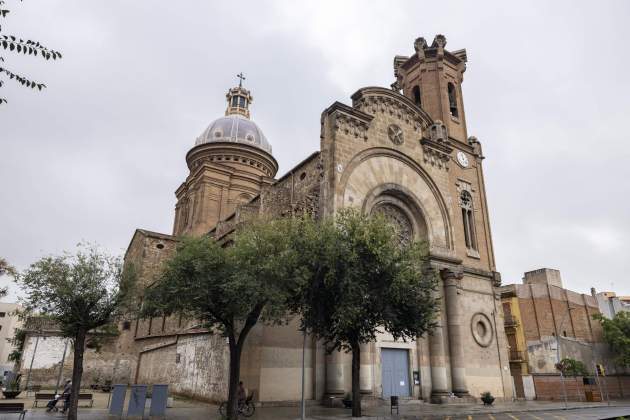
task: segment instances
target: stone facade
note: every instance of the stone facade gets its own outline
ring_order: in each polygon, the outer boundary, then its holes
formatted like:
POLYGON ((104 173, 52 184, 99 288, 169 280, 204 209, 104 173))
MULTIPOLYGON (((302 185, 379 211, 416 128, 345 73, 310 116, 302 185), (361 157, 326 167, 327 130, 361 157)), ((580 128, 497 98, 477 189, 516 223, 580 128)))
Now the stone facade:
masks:
MULTIPOLYGON (((467 401, 487 390, 500 399, 513 397, 502 308, 496 288, 501 283, 495 265, 482 166, 484 158, 479 140, 468 136, 461 87, 466 66, 466 50, 446 51, 446 39, 439 34, 430 46, 423 38, 416 39, 414 55, 394 57, 394 83, 391 88, 369 87, 360 89, 351 97, 352 105, 335 102, 321 114, 320 149, 280 178, 273 180, 277 166, 264 136, 242 137, 233 127, 250 117, 248 106, 252 95, 240 86, 228 92, 228 123, 223 118, 212 123, 187 156, 190 175, 178 190, 174 236, 136 230, 124 262, 138 272, 141 283, 148 287, 182 234, 209 234, 222 241, 238 224, 257 214, 281 218, 306 213, 328 218, 341 208, 355 207, 367 214, 379 212, 401 227, 401 241, 426 240, 430 246, 432 264, 442 280, 436 293, 442 302, 437 326, 431 334, 411 342, 396 341, 384 333, 373 343, 362 345, 360 390, 368 398, 387 397, 392 383, 397 387, 396 395, 436 402, 467 401), (214 128, 231 124, 231 135, 214 128), (392 373, 391 363, 398 363, 397 374, 392 373), (244 107, 230 108, 236 103, 243 103, 244 107)), ((138 382, 169 382, 175 391, 207 400, 225 399, 227 356, 225 342, 198 328, 195 321, 175 317, 127 321, 131 325, 120 336, 121 353, 134 355, 135 364, 130 375, 138 382)), ((290 402, 299 399, 301 387, 302 339, 295 321, 283 326, 257 325, 250 334, 242 359, 242 379, 260 402, 290 402)), ((306 394, 308 399, 337 398, 351 390, 350 355, 340 352, 326 355, 323 344, 309 337, 306 350, 306 394)))

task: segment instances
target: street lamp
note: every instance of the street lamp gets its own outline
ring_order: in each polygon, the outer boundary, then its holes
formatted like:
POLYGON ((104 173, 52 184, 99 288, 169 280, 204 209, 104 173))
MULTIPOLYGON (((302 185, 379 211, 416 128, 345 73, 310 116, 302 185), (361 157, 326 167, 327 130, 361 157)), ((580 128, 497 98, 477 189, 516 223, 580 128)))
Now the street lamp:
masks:
MULTIPOLYGON (((560 372, 561 382, 563 391, 564 403, 564 409, 568 409, 567 398, 566 387, 564 381, 564 377, 562 367, 560 364, 560 343, 559 339, 560 335, 557 331, 556 336, 556 341, 557 357, 558 369, 560 372)), ((567 311, 562 320, 560 324, 560 331, 562 331, 563 324, 567 317, 570 316, 570 311, 576 308, 574 307, 568 306, 567 311)))

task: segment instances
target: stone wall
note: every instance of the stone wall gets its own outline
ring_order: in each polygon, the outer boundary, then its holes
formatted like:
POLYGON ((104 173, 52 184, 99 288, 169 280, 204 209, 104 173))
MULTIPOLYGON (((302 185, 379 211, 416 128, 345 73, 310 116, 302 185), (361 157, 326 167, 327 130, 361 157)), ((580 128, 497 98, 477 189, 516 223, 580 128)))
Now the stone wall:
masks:
POLYGON ((225 400, 227 396, 227 386, 229 375, 229 353, 223 337, 217 335, 197 334, 195 335, 183 335, 177 336, 169 342, 161 343, 147 348, 140 353, 138 365, 137 383, 144 383, 151 384, 162 383, 169 384, 169 389, 177 394, 215 402, 225 400))
MULTIPOLYGON (((65 345, 68 342, 61 380, 70 379, 73 367, 73 350, 72 341, 59 335, 49 334, 39 337, 39 341, 35 336, 28 334, 24 344, 22 360, 20 366, 20 371, 23 375, 23 381, 25 381, 32 361, 33 361, 30 383, 36 385, 41 385, 45 387, 54 387, 57 381, 65 345), (38 346, 35 350, 36 341, 38 346)), ((83 376, 82 383, 85 387, 98 381, 113 380, 124 383, 129 383, 131 378, 128 373, 132 360, 124 355, 117 352, 117 337, 112 337, 104 340, 100 351, 89 347, 84 352, 83 376)))

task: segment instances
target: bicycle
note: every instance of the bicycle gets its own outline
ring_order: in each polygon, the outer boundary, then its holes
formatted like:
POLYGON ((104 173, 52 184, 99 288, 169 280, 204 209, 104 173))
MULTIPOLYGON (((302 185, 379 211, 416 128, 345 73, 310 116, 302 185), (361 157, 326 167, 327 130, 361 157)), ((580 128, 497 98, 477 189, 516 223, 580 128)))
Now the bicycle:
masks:
MULTIPOLYGON (((237 415, 239 416, 241 415, 245 417, 250 417, 254 414, 255 410, 255 406, 252 400, 253 398, 253 394, 250 395, 242 404, 238 404, 237 409, 237 415)), ((227 415, 227 401, 223 401, 219 407, 219 413, 223 416, 227 415)))

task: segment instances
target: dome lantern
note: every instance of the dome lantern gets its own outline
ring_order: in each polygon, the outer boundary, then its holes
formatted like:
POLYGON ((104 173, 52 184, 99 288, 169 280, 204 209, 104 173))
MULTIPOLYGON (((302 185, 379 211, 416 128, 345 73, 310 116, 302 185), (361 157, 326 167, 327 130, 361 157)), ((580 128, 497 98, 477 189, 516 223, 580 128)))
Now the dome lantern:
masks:
POLYGON ((249 91, 242 86, 242 82, 245 78, 242 73, 236 76, 240 78, 239 86, 229 89, 226 95, 227 105, 225 116, 217 119, 211 123, 197 139, 194 146, 210 143, 220 143, 227 142, 244 144, 261 149, 269 154, 272 154, 272 148, 262 131, 255 122, 250 119, 249 106, 253 99, 249 91))
POLYGON ((239 79, 239 86, 230 89, 226 95, 227 101, 227 107, 225 115, 242 115, 250 119, 249 106, 253 99, 248 89, 243 88, 242 83, 245 78, 242 72, 237 75, 239 79))

